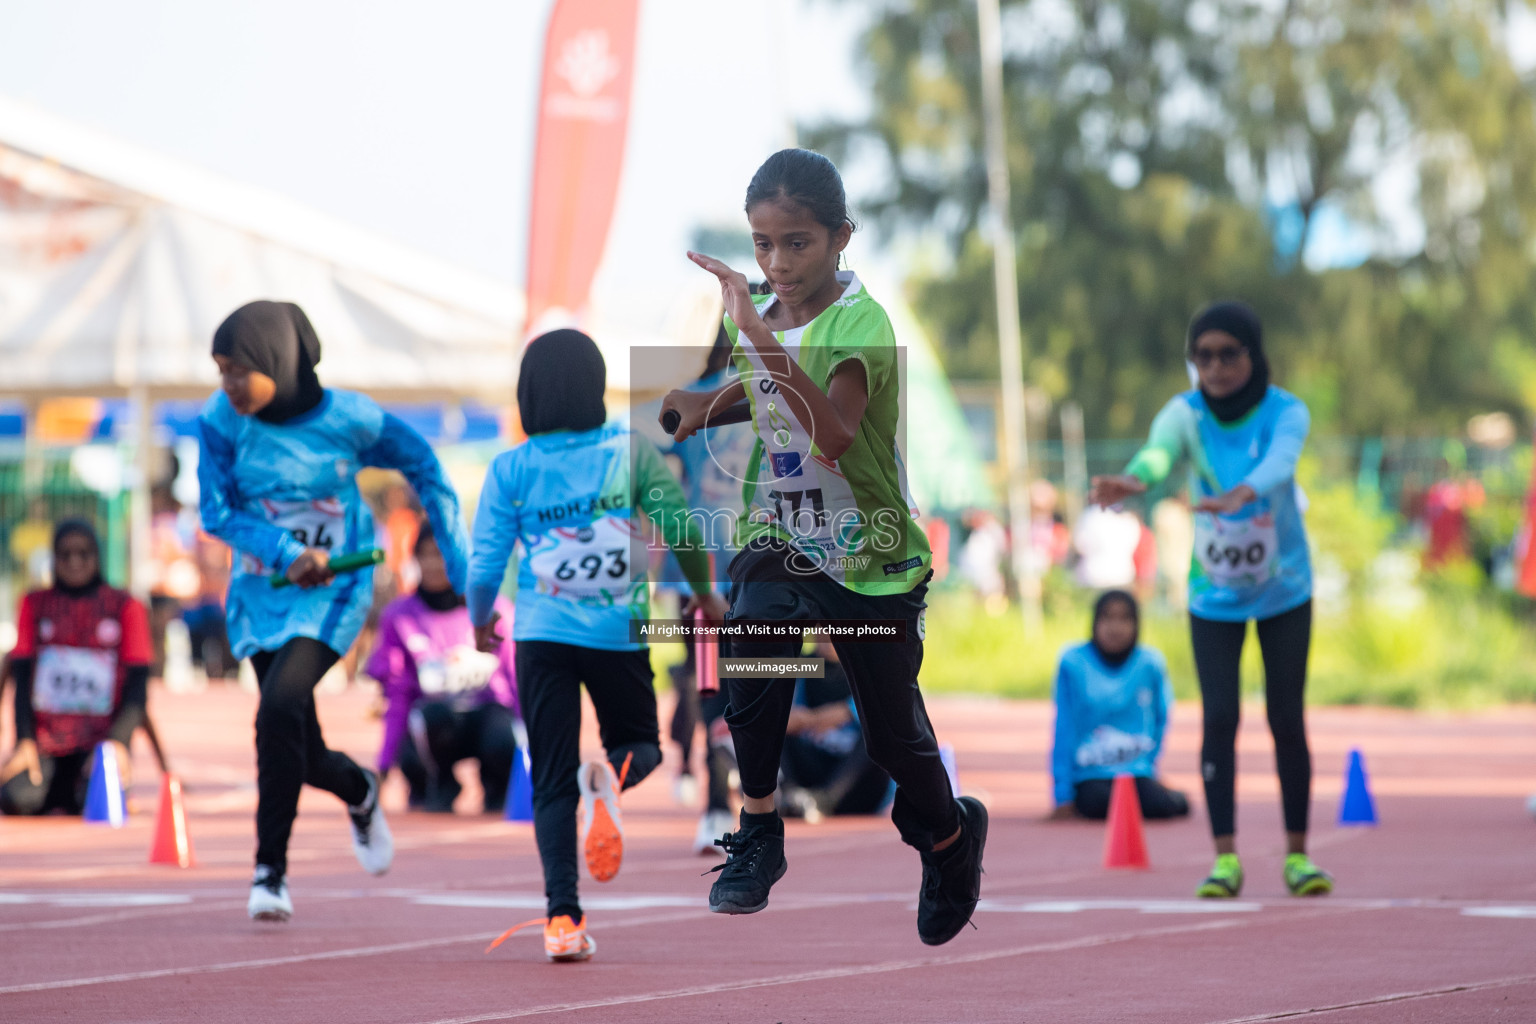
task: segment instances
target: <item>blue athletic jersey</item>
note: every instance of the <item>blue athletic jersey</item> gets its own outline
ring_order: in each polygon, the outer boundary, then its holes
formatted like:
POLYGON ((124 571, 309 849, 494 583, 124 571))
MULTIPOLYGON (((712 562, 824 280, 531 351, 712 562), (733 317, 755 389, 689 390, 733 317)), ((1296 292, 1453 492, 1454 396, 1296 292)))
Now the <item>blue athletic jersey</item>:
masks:
POLYGON ((1102 660, 1091 643, 1082 643, 1062 650, 1054 686, 1056 718, 1052 756, 1053 794, 1056 805, 1072 802, 1076 784, 1088 779, 1105 779, 1121 774, 1154 778, 1173 698, 1165 660, 1158 650, 1138 646, 1121 666, 1113 669, 1102 660))
POLYGON ((645 620, 649 614, 647 526, 640 520, 648 516, 680 557, 691 581, 703 586, 707 575, 697 527, 688 521, 681 488, 655 447, 619 422, 585 431, 557 431, 536 435, 496 457, 488 470, 475 519, 467 598, 473 623, 487 623, 514 545, 521 548, 513 639, 550 641, 603 650, 637 650, 648 645, 631 639, 630 620, 645 620))
POLYGON ((200 417, 200 509, 204 529, 234 548, 235 557, 227 604, 228 630, 233 653, 240 658, 276 649, 297 636, 315 639, 344 655, 359 634, 373 598, 372 569, 340 574, 325 587, 273 589, 268 577, 284 570, 308 547, 324 548, 334 557, 373 547, 375 534, 372 516, 355 483, 355 473, 366 465, 399 470, 414 488, 432 524, 455 590, 465 590, 468 537, 456 497, 429 445, 417 433, 362 394, 328 389, 317 408, 279 425, 237 414, 222 391, 209 398, 200 417))
POLYGON ((1309 548, 1295 481, 1296 466, 1310 426, 1309 412, 1302 400, 1275 386, 1247 416, 1225 425, 1211 413, 1198 389, 1174 397, 1155 418, 1148 442, 1126 469, 1150 486, 1166 478, 1180 458, 1189 460, 1191 502, 1223 494, 1246 483, 1259 497, 1231 515, 1194 514, 1195 542, 1190 573, 1189 608, 1195 616, 1220 622, 1270 618, 1296 608, 1312 597, 1312 577, 1309 548))

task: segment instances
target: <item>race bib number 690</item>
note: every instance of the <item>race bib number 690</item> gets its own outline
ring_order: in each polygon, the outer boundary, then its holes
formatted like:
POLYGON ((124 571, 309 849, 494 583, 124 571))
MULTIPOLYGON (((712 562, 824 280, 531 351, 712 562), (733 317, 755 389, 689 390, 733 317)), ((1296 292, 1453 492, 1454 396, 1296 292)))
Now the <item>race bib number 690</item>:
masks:
POLYGON ((1195 555, 1208 578, 1220 586, 1250 586, 1265 583, 1274 576, 1278 539, 1272 516, 1263 515, 1241 520, 1230 520, 1208 514, 1201 514, 1196 517, 1195 555))

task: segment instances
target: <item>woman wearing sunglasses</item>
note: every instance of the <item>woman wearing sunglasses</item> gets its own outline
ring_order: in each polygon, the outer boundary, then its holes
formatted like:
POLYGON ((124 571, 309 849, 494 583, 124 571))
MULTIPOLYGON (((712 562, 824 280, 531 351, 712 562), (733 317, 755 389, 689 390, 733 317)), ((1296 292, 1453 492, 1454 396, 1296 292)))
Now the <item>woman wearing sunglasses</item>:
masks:
POLYGON ((1283 880, 1293 896, 1323 895, 1331 891, 1334 881, 1305 854, 1312 769, 1304 721, 1304 693, 1312 617, 1312 573, 1294 471, 1311 422, 1304 402, 1270 383, 1260 321, 1252 309, 1239 302, 1220 302, 1198 313, 1188 330, 1186 354, 1198 373, 1198 387, 1173 398, 1154 419, 1149 439, 1121 475, 1094 478, 1091 498, 1100 505, 1114 505, 1166 479, 1180 460, 1188 460, 1196 529, 1189 593, 1191 633, 1204 710, 1202 774, 1217 858, 1214 868, 1196 892, 1201 897, 1236 897, 1242 889, 1243 872, 1235 850, 1235 749, 1241 702, 1239 662, 1249 619, 1256 621, 1264 668, 1268 721, 1273 736, 1287 838, 1283 880))

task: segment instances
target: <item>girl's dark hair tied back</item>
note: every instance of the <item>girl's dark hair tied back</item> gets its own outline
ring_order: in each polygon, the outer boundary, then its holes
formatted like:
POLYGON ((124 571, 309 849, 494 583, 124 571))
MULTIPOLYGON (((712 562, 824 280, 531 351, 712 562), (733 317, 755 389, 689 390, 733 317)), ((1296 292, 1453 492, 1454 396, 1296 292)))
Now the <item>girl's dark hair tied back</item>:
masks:
POLYGON ((843 182, 834 164, 825 155, 804 149, 792 148, 778 151, 768 158, 755 173, 748 187, 744 206, 747 212, 760 203, 770 201, 788 201, 805 208, 817 222, 834 232, 846 225, 853 231, 857 226, 849 212, 843 182))

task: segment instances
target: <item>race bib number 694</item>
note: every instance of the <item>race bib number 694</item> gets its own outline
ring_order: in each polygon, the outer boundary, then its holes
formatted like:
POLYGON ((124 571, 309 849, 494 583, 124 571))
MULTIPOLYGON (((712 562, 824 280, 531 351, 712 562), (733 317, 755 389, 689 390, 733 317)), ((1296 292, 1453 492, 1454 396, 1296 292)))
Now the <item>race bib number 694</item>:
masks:
POLYGON ((38 710, 54 714, 108 715, 112 712, 115 693, 117 660, 115 651, 49 645, 40 650, 34 677, 33 703, 38 710))

